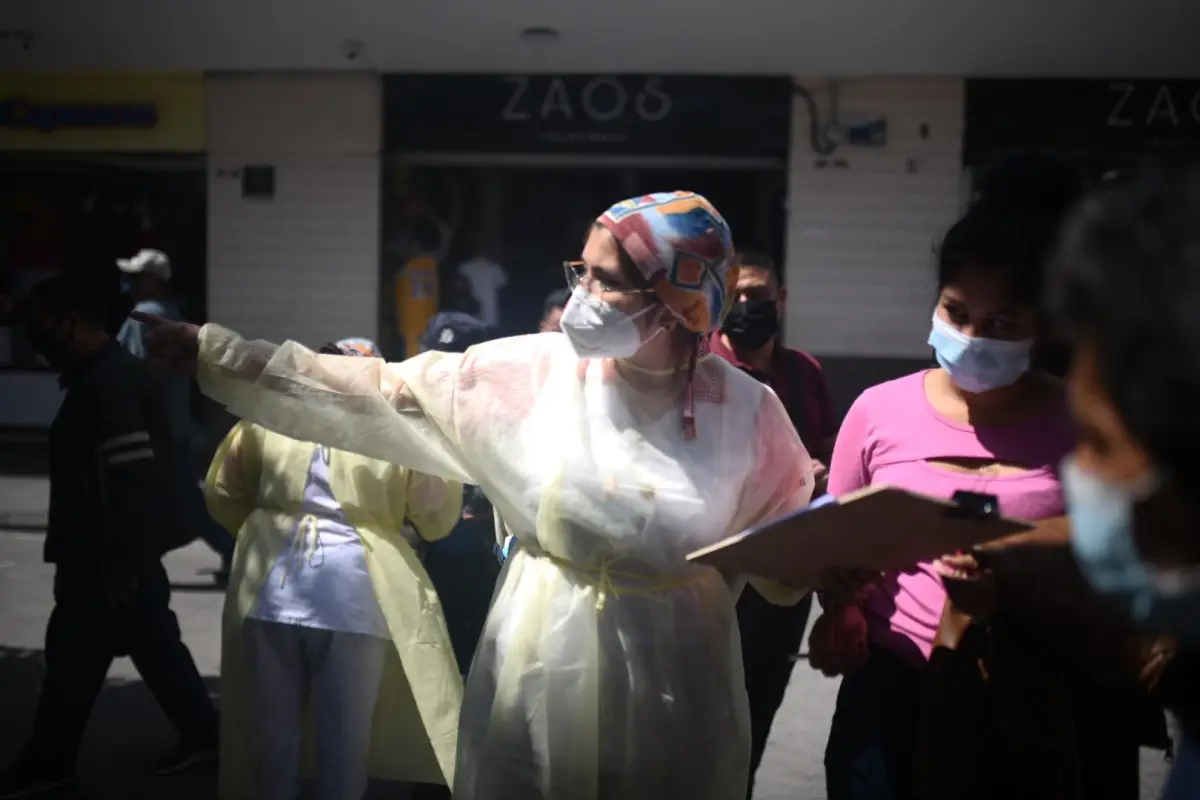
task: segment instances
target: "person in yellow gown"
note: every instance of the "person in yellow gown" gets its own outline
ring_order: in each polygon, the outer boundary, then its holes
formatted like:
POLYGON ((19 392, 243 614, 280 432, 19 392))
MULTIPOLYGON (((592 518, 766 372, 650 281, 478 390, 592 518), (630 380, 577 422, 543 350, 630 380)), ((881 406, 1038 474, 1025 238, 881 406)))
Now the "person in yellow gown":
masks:
MULTIPOLYGON (((399 781, 447 784, 452 773, 461 684, 439 603, 431 583, 401 531, 408 520, 416 534, 430 541, 446 536, 460 517, 462 485, 414 472, 397 465, 289 438, 243 420, 227 435, 208 472, 205 494, 212 516, 238 538, 223 617, 220 790, 222 800, 295 800, 305 761, 312 772, 318 800, 359 800, 369 775, 399 781)), ((327 346, 321 351, 347 356, 378 356, 373 343, 355 338, 327 346)))
MULTIPOLYGON (((149 317, 154 358, 196 373, 202 390, 236 415, 293 436, 399 463, 428 474, 481 486, 519 548, 506 562, 465 686, 453 789, 454 800, 596 800, 658 798, 737 800, 745 797, 750 755, 748 708, 733 603, 747 579, 690 563, 687 553, 807 505, 812 492, 812 463, 775 393, 727 362, 704 352, 704 342, 729 310, 737 277, 730 228, 708 200, 688 191, 636 197, 613 205, 590 226, 580 261, 563 264, 572 294, 561 320, 562 332, 494 340, 458 353, 432 351, 400 363, 319 355, 295 343, 251 342, 218 325, 192 326, 149 317)), ((768 600, 796 602, 804 593, 755 583, 768 600)))

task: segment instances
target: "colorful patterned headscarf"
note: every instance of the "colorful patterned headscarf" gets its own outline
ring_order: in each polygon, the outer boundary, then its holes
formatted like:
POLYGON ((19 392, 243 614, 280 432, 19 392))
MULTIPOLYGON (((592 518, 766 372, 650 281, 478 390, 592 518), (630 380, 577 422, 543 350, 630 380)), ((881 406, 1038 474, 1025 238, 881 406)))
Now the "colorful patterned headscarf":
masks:
POLYGON ((375 358, 381 357, 380 352, 374 342, 368 339, 359 337, 352 337, 343 339, 337 341, 334 346, 342 355, 353 356, 361 356, 375 358))
POLYGON ((644 195, 617 203, 599 217, 598 222, 611 232, 642 273, 652 290, 687 329, 699 334, 709 334, 718 327, 732 304, 738 271, 732 264, 733 248, 730 228, 714 206, 701 195, 686 190, 644 195))

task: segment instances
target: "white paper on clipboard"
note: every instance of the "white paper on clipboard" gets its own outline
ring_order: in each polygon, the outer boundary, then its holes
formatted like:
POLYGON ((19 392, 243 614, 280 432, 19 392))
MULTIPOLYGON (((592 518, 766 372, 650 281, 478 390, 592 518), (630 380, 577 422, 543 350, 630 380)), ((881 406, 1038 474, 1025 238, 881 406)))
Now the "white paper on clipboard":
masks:
MULTIPOLYGON (((815 503, 794 514, 766 523, 689 554, 687 560, 717 568, 724 572, 768 578, 794 586, 817 586, 822 571, 831 568, 853 568, 886 571, 899 569, 1034 527, 1029 522, 1000 516, 994 506, 983 510, 974 503, 961 503, 888 486, 874 486, 849 494, 833 502, 815 503)), ((967 499, 981 501, 987 498, 974 494, 967 499)))

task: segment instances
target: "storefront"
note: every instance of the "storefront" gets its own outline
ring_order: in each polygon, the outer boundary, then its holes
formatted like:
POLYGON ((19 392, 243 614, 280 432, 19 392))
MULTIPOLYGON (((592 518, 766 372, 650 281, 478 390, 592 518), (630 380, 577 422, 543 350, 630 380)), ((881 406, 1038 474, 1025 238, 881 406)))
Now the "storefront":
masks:
POLYGON ((1132 171, 1149 162, 1170 164, 1200 162, 1200 80, 1165 81, 1116 79, 1104 80, 968 80, 966 98, 965 166, 973 172, 1007 150, 1028 147, 1052 149, 1072 159, 1093 182, 1132 171))
POLYGON ((562 261, 577 257, 589 223, 613 201, 651 191, 690 189, 707 195, 729 220, 738 246, 764 249, 783 256, 792 79, 787 77, 539 75, 391 75, 384 78, 384 128, 382 249, 378 268, 381 344, 391 356, 414 352, 426 319, 440 308, 468 304, 505 334, 535 331, 546 295, 564 287, 562 261))
POLYGON ((800 95, 796 102, 788 196, 787 279, 789 287, 785 343, 818 355, 825 370, 836 407, 842 413, 864 388, 929 365, 932 357, 926 343, 935 296, 934 247, 964 207, 961 162, 963 126, 963 81, 951 79, 877 79, 798 82, 810 91, 811 105, 800 95), (830 142, 830 128, 841 134, 830 142))
MULTIPOLYGON (((185 314, 198 319, 205 315, 205 192, 204 165, 205 113, 203 79, 199 73, 141 74, 8 73, 0 77, 0 294, 4 310, 11 311, 38 281, 65 272, 87 275, 110 297, 110 324, 115 329, 129 308, 120 295, 116 260, 147 246, 167 251, 176 269, 175 289, 185 314)), ((42 428, 52 420, 61 397, 56 381, 29 347, 23 333, 7 316, 0 323, 0 428, 42 428)))

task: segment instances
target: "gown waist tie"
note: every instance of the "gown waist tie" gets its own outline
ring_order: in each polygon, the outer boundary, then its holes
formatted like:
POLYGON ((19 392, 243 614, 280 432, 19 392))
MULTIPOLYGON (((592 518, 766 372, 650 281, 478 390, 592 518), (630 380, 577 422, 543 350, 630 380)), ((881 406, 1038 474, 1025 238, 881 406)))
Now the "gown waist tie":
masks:
POLYGON ((616 565, 630 559, 612 554, 603 556, 591 563, 585 564, 571 561, 552 554, 533 544, 521 543, 521 550, 534 558, 545 559, 563 571, 569 573, 598 591, 596 610, 602 611, 609 594, 619 597, 623 595, 642 595, 663 592, 700 582, 706 577, 706 570, 697 569, 686 574, 667 574, 618 569, 616 565))

